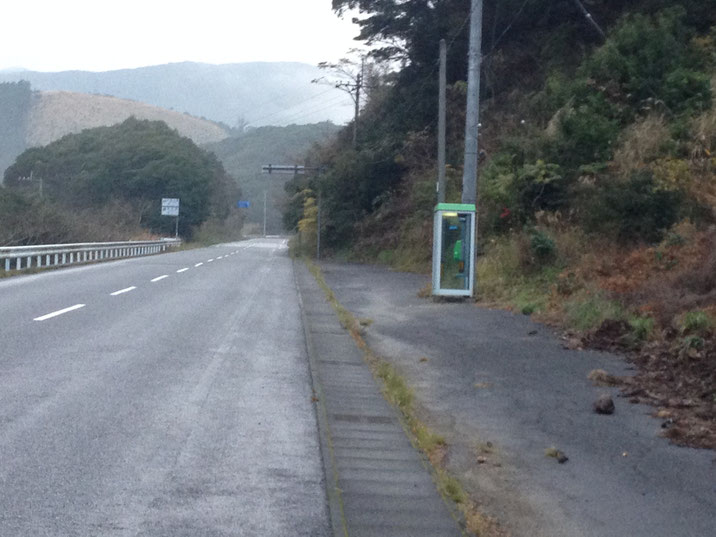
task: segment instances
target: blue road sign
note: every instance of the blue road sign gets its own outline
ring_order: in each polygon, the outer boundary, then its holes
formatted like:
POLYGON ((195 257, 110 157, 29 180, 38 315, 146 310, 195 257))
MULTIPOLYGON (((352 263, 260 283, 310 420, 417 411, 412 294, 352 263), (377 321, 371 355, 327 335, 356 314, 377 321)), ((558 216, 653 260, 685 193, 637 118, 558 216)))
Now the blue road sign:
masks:
POLYGON ((250 201, 238 201, 237 203, 237 207, 240 208, 249 208, 250 206, 250 201))

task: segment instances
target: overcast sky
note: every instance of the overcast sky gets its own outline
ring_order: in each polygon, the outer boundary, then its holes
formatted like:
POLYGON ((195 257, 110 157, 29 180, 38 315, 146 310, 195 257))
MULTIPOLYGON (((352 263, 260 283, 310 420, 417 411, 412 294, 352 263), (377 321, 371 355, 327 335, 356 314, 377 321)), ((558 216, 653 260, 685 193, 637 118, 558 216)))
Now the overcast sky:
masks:
POLYGON ((42 71, 82 70, 101 71, 185 61, 193 61, 219 64, 256 61, 295 61, 313 64, 326 60, 333 61, 346 55, 347 50, 360 45, 353 38, 359 31, 346 15, 342 21, 331 9, 331 0, 120 0, 16 0, 5 4, 0 11, 3 21, 0 37, 0 70, 19 67, 42 71))

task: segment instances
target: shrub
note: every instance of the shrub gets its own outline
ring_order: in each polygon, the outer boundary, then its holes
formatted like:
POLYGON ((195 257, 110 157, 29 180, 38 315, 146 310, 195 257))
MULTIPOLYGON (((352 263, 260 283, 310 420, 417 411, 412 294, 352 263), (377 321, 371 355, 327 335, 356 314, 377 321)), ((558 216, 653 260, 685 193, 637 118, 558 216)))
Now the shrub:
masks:
POLYGON ((652 106, 659 101, 665 104, 674 113, 707 108, 711 98, 708 78, 704 76, 705 58, 692 42, 690 32, 684 22, 686 11, 680 6, 660 11, 652 16, 636 13, 623 18, 611 33, 606 43, 591 56, 580 68, 580 74, 585 80, 594 81, 597 90, 609 95, 610 100, 629 104, 636 107, 652 106))
POLYGON ((552 262, 556 259, 557 253, 555 241, 548 235, 544 231, 534 230, 530 239, 530 250, 533 257, 538 265, 544 265, 552 262))
POLYGON ((547 156, 550 160, 562 163, 568 169, 576 169, 581 165, 596 162, 610 160, 612 153, 612 146, 619 133, 620 122, 609 114, 605 113, 610 107, 604 98, 596 94, 592 102, 580 105, 564 114, 561 120, 556 138, 547 144, 545 151, 547 156))
POLYGON ((680 191, 659 189, 651 172, 644 171, 635 173, 627 182, 616 181, 610 177, 598 190, 593 187, 587 189, 582 203, 589 205, 584 209, 583 224, 587 231, 604 233, 622 242, 658 242, 666 231, 678 220, 683 197, 680 191))
POLYGON ((501 232, 533 222, 538 211, 555 211, 565 206, 568 200, 568 181, 558 165, 539 160, 532 164, 526 164, 519 166, 515 164, 516 157, 506 153, 501 153, 491 161, 481 176, 480 187, 480 200, 487 212, 486 223, 489 230, 501 232))

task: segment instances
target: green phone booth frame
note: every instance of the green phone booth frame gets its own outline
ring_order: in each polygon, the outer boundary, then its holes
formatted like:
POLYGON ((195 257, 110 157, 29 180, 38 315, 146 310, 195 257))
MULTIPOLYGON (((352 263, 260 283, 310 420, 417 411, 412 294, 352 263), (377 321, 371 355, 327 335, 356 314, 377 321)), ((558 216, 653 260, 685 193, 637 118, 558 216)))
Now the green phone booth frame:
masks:
POLYGON ((437 296, 468 297, 473 296, 474 284, 476 210, 475 205, 469 204, 439 203, 435 208, 434 219, 432 288, 432 295, 437 296))

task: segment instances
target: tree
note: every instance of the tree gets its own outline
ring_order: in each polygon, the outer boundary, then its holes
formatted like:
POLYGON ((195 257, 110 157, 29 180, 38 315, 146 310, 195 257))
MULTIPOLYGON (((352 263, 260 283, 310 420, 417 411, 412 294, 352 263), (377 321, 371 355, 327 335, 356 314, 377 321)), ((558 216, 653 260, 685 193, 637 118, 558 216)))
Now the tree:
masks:
POLYGON ((210 217, 225 219, 231 205, 238 197, 236 184, 227 174, 215 156, 197 147, 190 139, 182 137, 163 122, 142 121, 131 118, 118 125, 86 130, 78 134, 69 135, 44 147, 31 149, 20 155, 15 162, 5 173, 5 185, 21 191, 24 187, 21 177, 42 176, 45 195, 49 201, 71 208, 103 207, 118 199, 129 201, 147 209, 142 215, 141 225, 155 232, 170 233, 174 222, 160 215, 161 197, 181 198, 180 234, 189 237, 193 231, 210 217))

